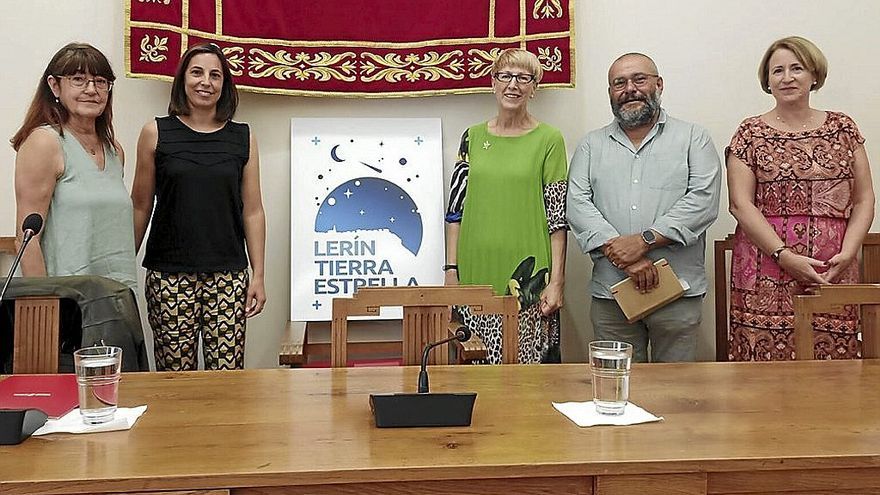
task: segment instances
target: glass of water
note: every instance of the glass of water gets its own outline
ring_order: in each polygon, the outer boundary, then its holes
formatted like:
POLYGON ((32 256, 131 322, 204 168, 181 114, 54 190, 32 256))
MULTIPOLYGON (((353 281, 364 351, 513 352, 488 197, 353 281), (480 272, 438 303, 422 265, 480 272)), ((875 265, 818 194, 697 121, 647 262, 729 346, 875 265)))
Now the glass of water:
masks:
POLYGON ((589 344, 589 359, 592 378, 593 399, 597 413, 609 415, 622 415, 629 397, 630 374, 633 348, 629 343, 617 341, 594 341, 589 344))
POLYGON ((79 407, 84 423, 89 424, 100 424, 113 420, 117 408, 118 394, 118 386, 121 375, 121 366, 122 348, 110 346, 94 346, 80 349, 74 352, 74 363, 78 386, 79 407))

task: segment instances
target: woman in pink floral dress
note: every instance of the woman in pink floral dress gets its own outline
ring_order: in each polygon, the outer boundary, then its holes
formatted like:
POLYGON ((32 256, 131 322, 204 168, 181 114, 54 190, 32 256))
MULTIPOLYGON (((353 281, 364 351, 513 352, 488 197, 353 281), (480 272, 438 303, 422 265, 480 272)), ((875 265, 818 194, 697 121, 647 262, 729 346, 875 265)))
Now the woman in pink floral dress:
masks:
MULTIPOLYGON (((857 283, 859 279, 858 252, 873 219, 875 198, 864 140, 855 123, 843 113, 810 108, 810 94, 823 86, 827 73, 827 61, 819 49, 805 38, 789 37, 774 42, 765 53, 758 71, 762 89, 773 96, 777 105, 768 112, 742 121, 726 151, 731 214, 738 220, 732 263, 729 350, 730 360, 789 360, 795 357, 792 296, 812 284, 857 283)), ((840 313, 816 315, 813 322, 814 352, 817 359, 852 358, 860 356, 857 310, 849 308, 840 313)))

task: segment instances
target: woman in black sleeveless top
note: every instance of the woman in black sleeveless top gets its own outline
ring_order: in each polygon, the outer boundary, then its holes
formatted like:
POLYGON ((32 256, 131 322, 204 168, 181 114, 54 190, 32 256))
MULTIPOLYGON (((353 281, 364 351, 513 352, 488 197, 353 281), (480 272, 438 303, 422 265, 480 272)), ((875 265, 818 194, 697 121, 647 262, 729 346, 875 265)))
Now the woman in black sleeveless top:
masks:
POLYGON ((218 46, 208 44, 191 47, 182 57, 174 79, 167 116, 148 122, 141 131, 138 143, 137 168, 132 191, 136 245, 139 250, 151 217, 151 227, 143 262, 146 269, 146 296, 149 322, 154 332, 154 349, 157 371, 197 369, 197 349, 201 337, 206 369, 243 369, 246 319, 261 312, 266 300, 264 282, 265 221, 261 197, 257 145, 248 125, 232 121, 239 100, 227 61, 218 46))

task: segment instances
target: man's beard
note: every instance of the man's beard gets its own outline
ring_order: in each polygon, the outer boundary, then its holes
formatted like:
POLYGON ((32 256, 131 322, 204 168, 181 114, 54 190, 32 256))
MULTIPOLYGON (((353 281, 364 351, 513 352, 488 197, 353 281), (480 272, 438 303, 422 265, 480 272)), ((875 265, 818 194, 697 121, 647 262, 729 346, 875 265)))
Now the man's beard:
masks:
POLYGON ((635 97, 623 103, 612 99, 611 105, 613 114, 621 127, 628 129, 639 127, 650 124, 659 111, 661 102, 660 94, 656 90, 651 94, 641 97, 635 97), (626 110, 621 107, 632 101, 641 101, 645 103, 631 110, 626 110))

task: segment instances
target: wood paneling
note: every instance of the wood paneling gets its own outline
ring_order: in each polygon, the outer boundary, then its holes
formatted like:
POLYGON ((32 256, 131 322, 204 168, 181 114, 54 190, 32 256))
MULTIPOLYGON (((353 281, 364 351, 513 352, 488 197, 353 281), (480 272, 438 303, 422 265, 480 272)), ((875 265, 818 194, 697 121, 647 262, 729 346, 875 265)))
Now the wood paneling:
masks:
POLYGON ((683 474, 649 475, 599 476, 595 477, 595 495, 707 495, 707 477, 705 473, 685 473, 683 474))
POLYGON ((752 492, 747 495, 829 495, 880 495, 880 488, 860 488, 858 489, 824 490, 820 490, 816 491, 812 490, 792 492, 791 491, 779 492, 752 492))
POLYGON ((111 493, 105 495, 230 495, 229 490, 189 490, 187 491, 142 492, 111 493))
POLYGON ((298 488, 285 487, 281 488, 259 488, 235 490, 232 495, 513 495, 589 495, 593 494, 591 477, 562 477, 560 478, 531 478, 485 479, 477 482, 465 481, 390 482, 367 484, 360 483, 313 486, 298 488))
MULTIPOLYGON (((709 494, 736 494, 783 493, 792 495, 826 491, 835 494, 840 493, 855 494, 849 490, 860 490, 864 493, 875 493, 864 489, 880 490, 880 468, 867 468, 869 469, 819 469, 755 472, 716 473, 709 477, 709 494)), ((829 468, 833 466, 833 462, 828 462, 829 468)))

